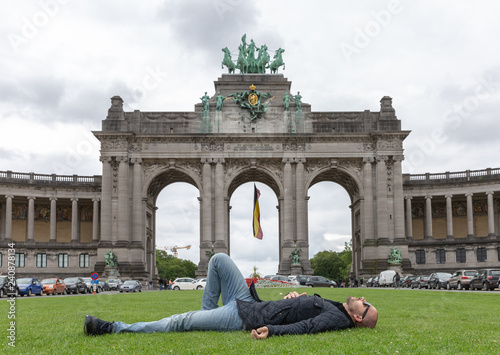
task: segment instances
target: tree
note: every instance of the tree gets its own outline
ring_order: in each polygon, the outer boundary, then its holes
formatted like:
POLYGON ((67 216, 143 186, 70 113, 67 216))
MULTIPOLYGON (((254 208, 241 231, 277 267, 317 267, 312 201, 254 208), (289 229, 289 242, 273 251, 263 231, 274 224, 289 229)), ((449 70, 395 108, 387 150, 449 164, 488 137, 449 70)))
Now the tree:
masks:
POLYGON ((258 279, 262 277, 260 273, 258 271, 258 267, 256 266, 253 267, 253 271, 249 276, 249 278, 258 279))
POLYGON ((314 275, 319 276, 323 276, 335 281, 341 278, 344 280, 348 279, 352 260, 351 242, 346 242, 344 250, 341 252, 335 252, 330 250, 317 253, 311 260, 311 266, 314 271, 314 275))
POLYGON ((159 277, 166 279, 174 279, 180 277, 188 277, 195 278, 196 276, 195 272, 197 268, 196 264, 188 260, 179 259, 167 254, 167 252, 163 250, 156 250, 156 264, 158 271, 159 277))

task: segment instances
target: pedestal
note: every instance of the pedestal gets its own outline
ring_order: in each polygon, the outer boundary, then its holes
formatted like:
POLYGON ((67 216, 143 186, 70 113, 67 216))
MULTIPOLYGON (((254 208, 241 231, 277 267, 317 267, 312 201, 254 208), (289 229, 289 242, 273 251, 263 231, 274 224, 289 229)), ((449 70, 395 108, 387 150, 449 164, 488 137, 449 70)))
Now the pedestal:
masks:
POLYGON ((393 270, 397 272, 401 275, 402 275, 402 269, 401 264, 391 264, 389 263, 387 264, 388 270, 393 270))
POLYGON ((303 274, 302 270, 302 266, 299 264, 292 264, 290 268, 290 275, 301 275, 303 274))
POLYGON ((119 272, 118 267, 114 267, 106 266, 104 269, 104 277, 107 279, 111 278, 115 278, 119 277, 119 272))

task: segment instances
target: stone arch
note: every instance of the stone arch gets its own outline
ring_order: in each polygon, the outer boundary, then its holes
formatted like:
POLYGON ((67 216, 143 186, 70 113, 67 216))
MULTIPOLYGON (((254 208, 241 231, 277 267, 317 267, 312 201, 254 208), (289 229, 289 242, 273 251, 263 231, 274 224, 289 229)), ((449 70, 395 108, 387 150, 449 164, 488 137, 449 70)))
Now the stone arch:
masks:
POLYGON ((225 196, 230 199, 235 190, 240 186, 245 183, 250 182, 260 182, 270 187, 276 195, 278 199, 282 196, 282 191, 283 187, 281 183, 279 178, 270 169, 261 167, 257 167, 245 166, 246 167, 241 167, 232 172, 230 176, 227 177, 227 183, 226 187, 225 196))
POLYGON ((344 188, 350 197, 352 203, 357 198, 363 195, 363 185, 358 176, 350 171, 348 168, 340 167, 333 168, 329 166, 324 166, 311 174, 306 182, 305 187, 306 192, 314 185, 320 182, 327 181, 337 183, 344 188))

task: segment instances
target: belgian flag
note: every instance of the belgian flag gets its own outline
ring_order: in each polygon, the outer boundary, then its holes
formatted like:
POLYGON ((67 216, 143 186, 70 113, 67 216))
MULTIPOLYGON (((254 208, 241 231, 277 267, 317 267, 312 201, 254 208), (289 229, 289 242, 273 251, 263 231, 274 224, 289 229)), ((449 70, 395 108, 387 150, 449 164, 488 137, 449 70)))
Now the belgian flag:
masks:
POLYGON ((260 223, 260 212, 258 199, 260 196, 260 191, 257 189, 255 183, 254 186, 254 201, 253 222, 253 231, 254 237, 261 240, 263 238, 263 234, 260 223))

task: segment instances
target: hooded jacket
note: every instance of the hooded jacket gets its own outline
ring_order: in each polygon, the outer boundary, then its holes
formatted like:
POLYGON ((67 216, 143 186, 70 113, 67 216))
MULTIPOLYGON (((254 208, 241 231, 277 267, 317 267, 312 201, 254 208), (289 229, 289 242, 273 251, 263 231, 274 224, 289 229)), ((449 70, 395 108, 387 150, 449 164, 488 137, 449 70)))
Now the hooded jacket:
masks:
POLYGON ((303 296, 295 298, 271 301, 261 301, 256 294, 254 285, 252 284, 249 289, 256 302, 250 302, 237 300, 238 311, 240 316, 245 324, 247 329, 256 329, 265 326, 269 328, 269 336, 291 334, 309 334, 327 331, 345 329, 353 326, 352 320, 343 312, 339 308, 336 302, 324 299, 317 295, 311 296, 303 296))

